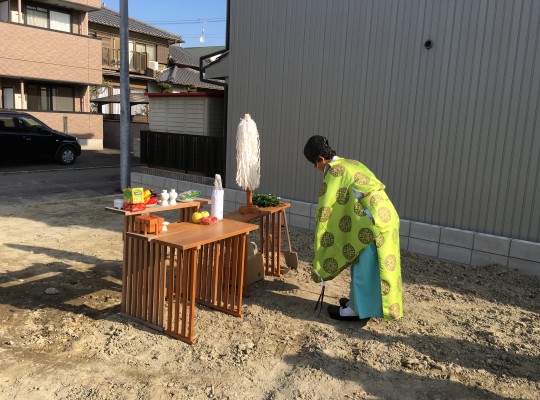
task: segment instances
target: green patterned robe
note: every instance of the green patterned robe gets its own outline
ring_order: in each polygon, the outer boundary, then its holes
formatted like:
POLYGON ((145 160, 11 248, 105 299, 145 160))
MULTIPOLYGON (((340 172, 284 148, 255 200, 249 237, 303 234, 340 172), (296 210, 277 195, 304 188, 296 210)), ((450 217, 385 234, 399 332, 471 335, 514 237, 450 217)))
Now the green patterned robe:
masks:
POLYGON ((343 269, 353 264, 359 255, 372 241, 376 242, 381 280, 382 301, 384 318, 388 320, 401 318, 403 314, 402 303, 402 286, 400 262, 399 229, 399 217, 393 205, 384 191, 385 187, 368 168, 358 161, 339 158, 328 164, 323 183, 320 188, 317 212, 317 224, 315 233, 314 258, 312 269, 312 278, 317 282, 334 279, 343 269), (353 188, 364 196, 358 201, 353 188), (374 224, 364 210, 369 210, 374 220, 374 224))

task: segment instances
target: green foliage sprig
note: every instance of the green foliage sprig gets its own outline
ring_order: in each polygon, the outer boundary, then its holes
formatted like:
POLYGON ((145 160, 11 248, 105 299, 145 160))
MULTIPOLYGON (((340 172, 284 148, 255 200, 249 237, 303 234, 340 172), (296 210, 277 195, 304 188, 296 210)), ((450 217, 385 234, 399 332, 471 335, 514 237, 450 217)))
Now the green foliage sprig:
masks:
POLYGON ((276 206, 281 203, 281 198, 277 196, 270 194, 253 194, 252 197, 252 201, 253 205, 263 208, 266 207, 272 207, 276 206))

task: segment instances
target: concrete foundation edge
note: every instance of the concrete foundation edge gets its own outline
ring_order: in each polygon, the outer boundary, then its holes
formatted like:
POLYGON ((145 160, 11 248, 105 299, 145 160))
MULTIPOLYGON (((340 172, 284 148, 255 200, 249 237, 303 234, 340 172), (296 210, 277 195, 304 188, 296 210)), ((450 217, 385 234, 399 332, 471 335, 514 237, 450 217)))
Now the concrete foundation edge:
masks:
MULTIPOLYGON (((525 274, 540 276, 540 243, 531 242, 475 232, 405 220, 401 220, 400 235, 401 249, 404 250, 466 265, 482 266, 495 264, 515 269, 525 274)), ((203 196, 210 197, 214 186, 193 182, 189 182, 140 173, 131 173, 131 187, 140 186, 160 192, 164 189, 174 189, 179 192, 190 190, 199 190, 203 196)), ((284 199, 283 200, 291 203, 291 208, 287 210, 289 225, 308 230, 314 230, 315 224, 316 204, 284 199)), ((224 212, 233 211, 245 204, 245 192, 231 189, 226 189, 224 212)))

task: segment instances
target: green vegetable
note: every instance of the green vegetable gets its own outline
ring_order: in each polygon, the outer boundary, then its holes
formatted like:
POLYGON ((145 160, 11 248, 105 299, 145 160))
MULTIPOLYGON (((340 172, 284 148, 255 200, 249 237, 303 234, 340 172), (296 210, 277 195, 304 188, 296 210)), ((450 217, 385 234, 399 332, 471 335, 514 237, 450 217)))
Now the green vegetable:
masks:
POLYGON ((266 207, 271 207, 276 206, 281 203, 281 198, 277 196, 271 194, 265 195, 267 194, 253 194, 252 197, 252 201, 253 205, 263 208, 266 207))

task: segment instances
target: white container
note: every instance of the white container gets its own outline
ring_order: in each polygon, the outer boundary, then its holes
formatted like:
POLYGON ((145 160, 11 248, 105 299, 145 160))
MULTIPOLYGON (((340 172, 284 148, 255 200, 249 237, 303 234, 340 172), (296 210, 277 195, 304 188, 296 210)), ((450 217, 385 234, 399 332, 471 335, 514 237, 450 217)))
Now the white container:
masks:
POLYGON ((168 201, 169 197, 169 194, 165 188, 160 194, 160 205, 165 206, 169 205, 168 201))
POLYGON ((176 189, 171 189, 169 192, 169 203, 170 205, 174 205, 177 204, 176 200, 178 196, 178 193, 174 190, 176 189))
POLYGON ((123 199, 114 199, 114 208, 121 209, 123 208, 123 199))
POLYGON ((211 197, 212 204, 211 205, 211 211, 210 215, 215 217, 219 220, 223 219, 224 196, 224 191, 222 188, 221 190, 217 189, 213 189, 211 197))

